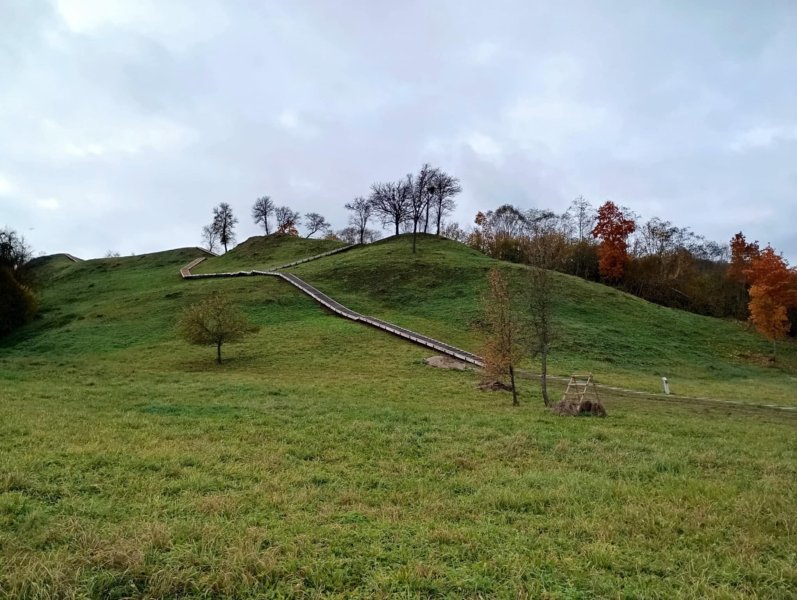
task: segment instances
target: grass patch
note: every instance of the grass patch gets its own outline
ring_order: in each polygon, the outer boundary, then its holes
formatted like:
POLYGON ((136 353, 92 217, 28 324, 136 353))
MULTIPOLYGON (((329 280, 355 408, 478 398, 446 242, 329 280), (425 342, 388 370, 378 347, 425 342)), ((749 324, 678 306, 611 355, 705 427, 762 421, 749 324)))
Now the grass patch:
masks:
MULTIPOLYGON (((522 381, 521 408, 512 409, 508 394, 478 392, 478 373, 445 371, 424 366, 425 350, 331 315, 283 282, 264 278, 183 282, 176 271, 199 253, 189 249, 155 255, 63 265, 52 272, 43 296, 43 316, 0 345, 0 597, 23 598, 491 597, 574 598, 612 597, 793 598, 797 592, 797 448, 794 417, 784 414, 609 397, 602 398, 610 416, 602 420, 558 418, 543 410, 537 389, 522 381), (261 331, 227 350, 224 365, 213 365, 213 349, 191 347, 175 339, 174 326, 179 310, 215 288, 234 296, 261 331)), ((436 249, 424 238, 419 257, 390 290, 381 279, 358 276, 336 283, 319 269, 306 277, 326 291, 347 294, 352 307, 448 331, 471 320, 475 294, 428 273, 457 272, 475 286, 490 263, 480 255, 442 244, 436 249), (412 293, 429 295, 428 309, 412 293)), ((589 285, 578 287, 644 337, 651 308, 589 285)), ((624 348, 621 329, 602 351, 627 367, 631 380, 654 351, 624 348)), ((709 319, 703 327, 678 312, 672 318, 696 329, 691 341, 706 344, 708 327, 736 327, 709 319)), ((561 322, 616 329, 594 317, 570 317, 563 311, 561 322)), ((330 269, 360 252, 392 252, 390 242, 337 256, 330 269)), ((774 388, 754 369, 748 372, 766 394, 774 388)), ((463 325, 458 344, 479 340, 463 325)), ((694 357, 721 355, 719 350, 704 349, 694 357)), ((758 340, 739 329, 753 347, 758 340)))
POLYGON ((273 235, 266 236, 253 236, 221 256, 209 258, 195 268, 192 272, 199 273, 226 272, 235 270, 250 269, 265 270, 287 264, 296 260, 324 253, 347 245, 339 241, 281 235, 273 235))

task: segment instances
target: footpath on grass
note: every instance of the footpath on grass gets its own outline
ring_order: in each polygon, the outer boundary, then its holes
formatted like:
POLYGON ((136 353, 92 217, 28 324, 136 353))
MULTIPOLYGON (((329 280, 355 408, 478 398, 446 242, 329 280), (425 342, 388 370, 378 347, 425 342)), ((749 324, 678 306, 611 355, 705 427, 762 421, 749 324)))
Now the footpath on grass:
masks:
POLYGON ((261 271, 257 270, 222 273, 200 274, 192 274, 191 270, 203 261, 204 257, 198 258, 181 269, 180 274, 183 279, 199 279, 262 276, 276 277, 290 284, 339 316, 357 322, 366 324, 417 344, 434 350, 443 354, 479 367, 484 367, 482 358, 469 352, 416 332, 411 331, 393 324, 358 313, 339 303, 293 274, 281 272, 279 270, 318 259, 350 249, 347 247, 277 267, 269 271, 261 271))
MULTIPOLYGON (((293 286, 342 318, 366 324, 445 355, 479 367, 484 367, 483 358, 475 354, 421 334, 375 318, 367 316, 352 310, 341 304, 293 274, 280 272, 285 269, 347 251, 359 246, 355 244, 279 266, 267 271, 258 270, 201 274, 193 274, 191 270, 207 258, 201 256, 180 269, 180 275, 184 280, 199 279, 265 276, 278 278, 293 286)), ((599 390, 618 395, 674 402, 690 402, 739 408, 768 409, 797 414, 797 407, 750 403, 738 401, 710 398, 659 394, 601 384, 595 384, 599 390)), ((555 376, 547 376, 550 380, 567 382, 571 378, 555 376)), ((522 376, 533 379, 539 378, 539 374, 523 371, 522 376)))

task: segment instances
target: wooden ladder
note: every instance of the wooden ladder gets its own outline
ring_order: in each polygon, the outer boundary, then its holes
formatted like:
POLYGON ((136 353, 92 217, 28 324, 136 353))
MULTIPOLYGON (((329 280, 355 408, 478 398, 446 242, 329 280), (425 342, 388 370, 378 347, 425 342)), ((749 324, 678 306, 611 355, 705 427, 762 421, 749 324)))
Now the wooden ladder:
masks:
POLYGON ((571 376, 566 390, 561 400, 567 400, 576 401, 580 405, 584 400, 586 395, 591 392, 593 398, 587 398, 598 403, 599 400, 594 380, 593 373, 587 374, 575 374, 571 376))

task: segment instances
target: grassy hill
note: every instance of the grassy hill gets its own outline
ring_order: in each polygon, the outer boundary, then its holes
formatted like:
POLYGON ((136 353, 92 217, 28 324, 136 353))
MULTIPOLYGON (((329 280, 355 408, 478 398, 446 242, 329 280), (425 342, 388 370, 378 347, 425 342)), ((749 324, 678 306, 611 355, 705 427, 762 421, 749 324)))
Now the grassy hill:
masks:
MULTIPOLYGON (((520 408, 513 409, 505 394, 477 391, 478 373, 437 370, 422 364, 427 351, 374 330, 330 315, 288 285, 268 278, 182 281, 176 271, 202 252, 182 249, 152 255, 71 263, 45 260, 42 316, 0 344, 0 596, 17 598, 494 597, 576 598, 609 597, 793 598, 797 590, 794 524, 797 520, 797 420, 791 415, 606 397, 609 419, 556 418, 543 410, 535 388, 525 385, 520 408), (174 336, 174 323, 181 309, 216 288, 230 292, 261 330, 242 344, 225 348, 226 363, 217 368, 210 348, 189 347, 174 336)), ((710 366, 743 372, 769 394, 791 376, 725 355, 737 335, 744 352, 765 352, 765 343, 739 326, 655 307, 602 287, 561 276, 560 328, 582 333, 583 349, 560 340, 558 369, 588 364, 641 383, 656 366, 658 344, 667 359, 709 381, 710 366), (664 330, 647 322, 660 314, 664 330)), ((477 289, 492 261, 457 244, 425 238, 415 259, 402 237, 309 264, 295 272, 352 306, 477 350, 477 289)), ((290 240, 264 258, 288 263, 307 248, 290 240)), ((230 268, 267 265, 235 263, 262 257, 226 255, 230 268)), ((520 279, 523 269, 506 264, 520 279)))
POLYGON ((345 243, 331 240, 311 239, 292 236, 269 235, 252 237, 221 256, 210 258, 196 268, 193 272, 200 273, 225 272, 236 269, 251 269, 255 268, 265 270, 283 265, 299 259, 316 255, 345 246, 345 243))
MULTIPOLYGON (((669 377, 675 393, 737 399, 753 402, 795 404, 793 386, 797 378, 797 349, 793 342, 785 343, 778 367, 769 366, 770 343, 741 323, 711 318, 662 307, 608 287, 563 274, 556 274, 554 288, 557 337, 551 358, 553 372, 568 376, 574 372, 595 372, 600 381, 651 391, 661 391, 661 376, 669 377)), ((486 272, 498 263, 512 275, 517 290, 523 291, 525 267, 495 261, 454 241, 425 236, 415 257, 410 252, 411 237, 388 240, 297 267, 292 271, 318 288, 357 311, 391 321, 478 352, 482 341, 476 325, 481 317, 480 299, 486 287, 486 272)))

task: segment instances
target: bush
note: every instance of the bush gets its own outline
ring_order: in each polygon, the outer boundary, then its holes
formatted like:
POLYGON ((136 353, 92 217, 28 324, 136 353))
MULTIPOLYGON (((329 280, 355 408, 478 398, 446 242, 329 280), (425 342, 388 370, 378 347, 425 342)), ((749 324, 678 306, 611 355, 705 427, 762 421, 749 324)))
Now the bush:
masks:
POLYGON ((6 267, 0 267, 0 337, 4 336, 29 321, 35 314, 37 307, 36 299, 32 291, 16 279, 12 271, 6 267))

